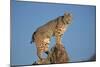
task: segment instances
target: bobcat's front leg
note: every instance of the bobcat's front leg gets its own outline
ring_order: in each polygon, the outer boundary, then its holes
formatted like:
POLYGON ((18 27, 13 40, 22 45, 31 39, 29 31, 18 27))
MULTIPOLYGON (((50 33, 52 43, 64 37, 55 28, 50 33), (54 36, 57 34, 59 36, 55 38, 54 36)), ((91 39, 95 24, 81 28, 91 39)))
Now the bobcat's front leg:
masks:
POLYGON ((56 44, 62 44, 62 41, 61 41, 63 33, 62 28, 58 28, 58 30, 57 28, 55 32, 56 44))
POLYGON ((62 44, 61 37, 61 35, 57 35, 55 36, 56 40, 56 44, 62 44))

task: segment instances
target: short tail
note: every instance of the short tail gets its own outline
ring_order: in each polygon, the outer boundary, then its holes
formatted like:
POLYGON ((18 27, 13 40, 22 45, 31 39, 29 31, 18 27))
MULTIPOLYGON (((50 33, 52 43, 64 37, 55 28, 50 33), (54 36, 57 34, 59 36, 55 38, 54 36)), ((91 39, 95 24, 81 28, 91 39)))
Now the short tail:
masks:
POLYGON ((31 45, 33 41, 31 39, 30 43, 31 45))
POLYGON ((32 40, 30 41, 31 45, 33 43, 35 39, 34 40, 34 36, 36 33, 35 31, 32 36, 32 40))

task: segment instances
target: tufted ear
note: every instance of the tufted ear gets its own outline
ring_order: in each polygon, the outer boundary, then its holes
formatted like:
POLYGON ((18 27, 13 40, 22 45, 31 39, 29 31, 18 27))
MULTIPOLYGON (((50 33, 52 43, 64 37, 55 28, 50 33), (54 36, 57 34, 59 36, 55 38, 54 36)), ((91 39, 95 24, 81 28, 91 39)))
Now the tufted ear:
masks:
POLYGON ((72 16, 71 13, 65 12, 64 14, 65 18, 67 16, 72 16))
POLYGON ((64 16, 68 16, 68 13, 66 12, 65 11, 64 16))

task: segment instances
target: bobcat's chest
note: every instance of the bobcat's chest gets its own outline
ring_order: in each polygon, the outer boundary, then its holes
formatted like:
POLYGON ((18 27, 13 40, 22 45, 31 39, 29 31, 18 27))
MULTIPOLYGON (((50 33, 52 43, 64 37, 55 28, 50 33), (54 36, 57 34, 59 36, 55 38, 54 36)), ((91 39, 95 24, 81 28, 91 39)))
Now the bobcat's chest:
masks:
POLYGON ((66 25, 62 25, 64 24, 60 25, 59 25, 56 32, 60 35, 64 34, 64 33, 66 30, 66 25))

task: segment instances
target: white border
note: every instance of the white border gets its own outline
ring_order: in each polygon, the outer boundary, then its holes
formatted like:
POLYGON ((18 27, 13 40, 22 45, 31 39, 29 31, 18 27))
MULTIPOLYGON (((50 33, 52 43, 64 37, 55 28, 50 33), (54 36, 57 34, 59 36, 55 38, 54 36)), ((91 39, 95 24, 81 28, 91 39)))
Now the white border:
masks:
POLYGON ((7 67, 10 62, 10 0, 0 0, 0 67, 7 67))
POLYGON ((41 2, 45 2, 58 3, 63 3, 76 4, 89 5, 96 5, 96 0, 16 0, 19 1, 32 1, 41 2))

